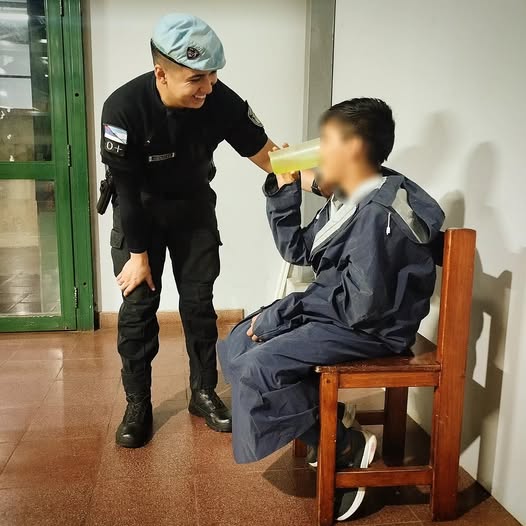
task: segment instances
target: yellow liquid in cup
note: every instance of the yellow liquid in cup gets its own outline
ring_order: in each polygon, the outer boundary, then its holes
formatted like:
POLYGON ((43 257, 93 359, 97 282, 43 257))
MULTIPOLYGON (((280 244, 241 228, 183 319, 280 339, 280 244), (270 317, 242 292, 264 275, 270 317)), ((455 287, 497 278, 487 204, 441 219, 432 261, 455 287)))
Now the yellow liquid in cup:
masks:
POLYGON ((287 173, 317 167, 319 163, 320 139, 318 138, 301 144, 292 146, 284 149, 278 150, 269 154, 271 164, 274 173, 279 174, 287 173))

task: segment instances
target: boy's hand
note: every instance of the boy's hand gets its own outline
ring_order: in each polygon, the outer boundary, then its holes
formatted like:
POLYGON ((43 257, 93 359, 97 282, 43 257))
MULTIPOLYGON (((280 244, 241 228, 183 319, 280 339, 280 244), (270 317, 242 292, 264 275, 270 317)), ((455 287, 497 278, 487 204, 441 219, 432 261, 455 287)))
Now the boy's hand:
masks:
MULTIPOLYGON (((302 189, 307 192, 313 192, 313 183, 316 177, 316 170, 314 169, 301 170, 301 177, 302 189)), ((323 182, 323 177, 321 180, 317 180, 317 184, 320 191, 325 198, 330 198, 334 191, 334 187, 323 182)))
POLYGON ((247 332, 247 336, 251 338, 252 340, 256 342, 260 341, 258 335, 257 337, 254 333, 254 326, 259 315, 255 315, 252 319, 250 328, 249 328, 247 332))
MULTIPOLYGON (((279 189, 285 185, 293 183, 300 178, 300 171, 295 171, 297 172, 293 172, 282 174, 275 174, 276 176, 278 187, 279 189)), ((289 147, 289 143, 284 143, 281 147, 285 148, 289 147)), ((276 151, 280 149, 276 146, 272 147, 272 151, 276 151)))

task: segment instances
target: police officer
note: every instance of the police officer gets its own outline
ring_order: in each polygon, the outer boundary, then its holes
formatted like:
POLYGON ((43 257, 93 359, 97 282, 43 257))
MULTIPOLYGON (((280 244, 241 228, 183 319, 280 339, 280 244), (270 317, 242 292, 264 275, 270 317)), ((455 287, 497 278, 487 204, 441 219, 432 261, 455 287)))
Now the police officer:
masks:
POLYGON ((138 77, 119 88, 105 102, 102 115, 102 159, 111 175, 115 187, 111 249, 115 275, 123 296, 118 325, 118 350, 122 359, 122 379, 128 405, 116 435, 116 444, 126 447, 142 447, 152 436, 151 364, 159 349, 157 313, 160 299, 162 272, 168 248, 180 297, 179 308, 184 330, 190 365, 191 398, 188 411, 203 418, 209 427, 216 431, 231 432, 231 414, 215 392, 217 381, 216 354, 216 314, 212 303, 213 285, 219 273, 219 237, 215 212, 216 196, 209 184, 215 174, 213 152, 221 141, 226 140, 241 155, 249 158, 266 172, 271 172, 268 155, 274 144, 268 138, 261 123, 248 104, 217 78, 217 71, 225 66, 223 47, 215 32, 203 21, 191 15, 171 14, 161 19, 154 31, 151 41, 154 70, 138 77))

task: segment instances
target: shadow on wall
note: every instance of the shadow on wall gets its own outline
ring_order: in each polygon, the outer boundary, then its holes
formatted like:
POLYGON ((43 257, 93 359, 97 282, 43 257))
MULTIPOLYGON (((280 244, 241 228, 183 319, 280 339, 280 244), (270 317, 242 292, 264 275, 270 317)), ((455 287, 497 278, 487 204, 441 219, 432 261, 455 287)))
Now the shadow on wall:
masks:
MULTIPOLYGON (((517 353, 519 348, 518 341, 514 346, 507 342, 508 320, 510 308, 510 290, 513 282, 514 290, 524 290, 526 271, 526 250, 519 254, 510 251, 505 244, 506 236, 500 223, 497 211, 487 203, 496 179, 499 174, 498 155, 492 143, 480 143, 469 155, 465 171, 465 194, 458 190, 447 194, 439 201, 446 214, 445 228, 468 226, 477 229, 477 246, 491 246, 508 269, 495 276, 486 272, 478 249, 476 254, 472 311, 466 375, 464 417, 461 449, 465 466, 490 492, 493 482, 503 377, 504 359, 505 352, 517 353)), ((440 167, 454 142, 451 127, 454 122, 447 114, 433 114, 424 132, 422 146, 412 147, 395 156, 392 164, 410 177, 416 175, 423 186, 430 184, 435 177, 440 177, 440 167)), ((421 423, 429 422, 432 408, 432 394, 430 390, 418 389, 411 398, 412 414, 421 423)), ((522 308, 519 299, 514 306, 515 318, 520 321, 521 315, 515 311, 522 308)), ((431 303, 438 313, 439 297, 436 293, 431 303)), ((441 275, 439 270, 436 291, 440 291, 441 275)), ((433 335, 437 332, 438 319, 434 319, 433 335)), ((507 363, 517 363, 509 355, 507 363)))
POLYGON ((446 158, 455 142, 455 137, 453 128, 454 118, 449 112, 437 112, 430 114, 420 134, 420 143, 395 153, 388 163, 409 177, 414 179, 425 188, 426 188, 439 178, 446 158))

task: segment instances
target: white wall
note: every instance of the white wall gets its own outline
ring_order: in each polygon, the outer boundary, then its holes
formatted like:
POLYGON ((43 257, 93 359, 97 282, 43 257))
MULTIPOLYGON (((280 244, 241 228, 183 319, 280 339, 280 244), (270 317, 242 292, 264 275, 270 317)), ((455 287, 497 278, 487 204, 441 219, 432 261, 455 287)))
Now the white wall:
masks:
MULTIPOLYGON (((249 101, 275 142, 301 142, 303 112, 306 0, 251 2, 240 0, 182 0, 172 3, 160 0, 141 1, 87 0, 84 7, 90 144, 90 168, 100 182, 104 172, 98 155, 99 121, 103 102, 112 91, 127 81, 151 68, 149 41, 152 28, 159 17, 174 10, 192 13, 205 19, 223 40, 228 64, 219 77, 249 101)), ((261 190, 264 174, 249 161, 241 158, 226 143, 218 148, 215 159, 219 171, 213 185, 218 194, 218 214, 220 230, 224 245, 221 250, 222 272, 215 289, 215 308, 241 308, 252 310, 272 299, 281 263, 266 222, 263 196, 261 190)), ((120 296, 113 277, 109 244, 111 212, 101 218, 94 220, 95 252, 95 271, 97 278, 97 310, 102 311, 118 311, 120 296)), ((164 272, 161 310, 178 310, 178 297, 168 263, 164 272)), ((96 200, 94 184, 92 201, 96 200)))
MULTIPOLYGON (((478 248, 471 336, 466 386, 462 465, 488 488, 502 504, 522 522, 526 524, 526 484, 523 479, 526 466, 526 425, 524 416, 526 404, 526 240, 524 196, 526 192, 523 155, 526 137, 526 61, 526 2, 519 0, 397 0, 337 0, 334 82, 334 103, 353 96, 374 96, 382 98, 392 105, 397 123, 395 150, 387 164, 402 171, 428 189, 442 204, 448 215, 447 226, 468 226, 478 230, 478 248)), ((411 398, 411 413, 421 421, 429 421, 429 397, 419 392, 411 398)), ((436 325, 436 301, 432 312, 421 331, 434 338, 436 325)))

